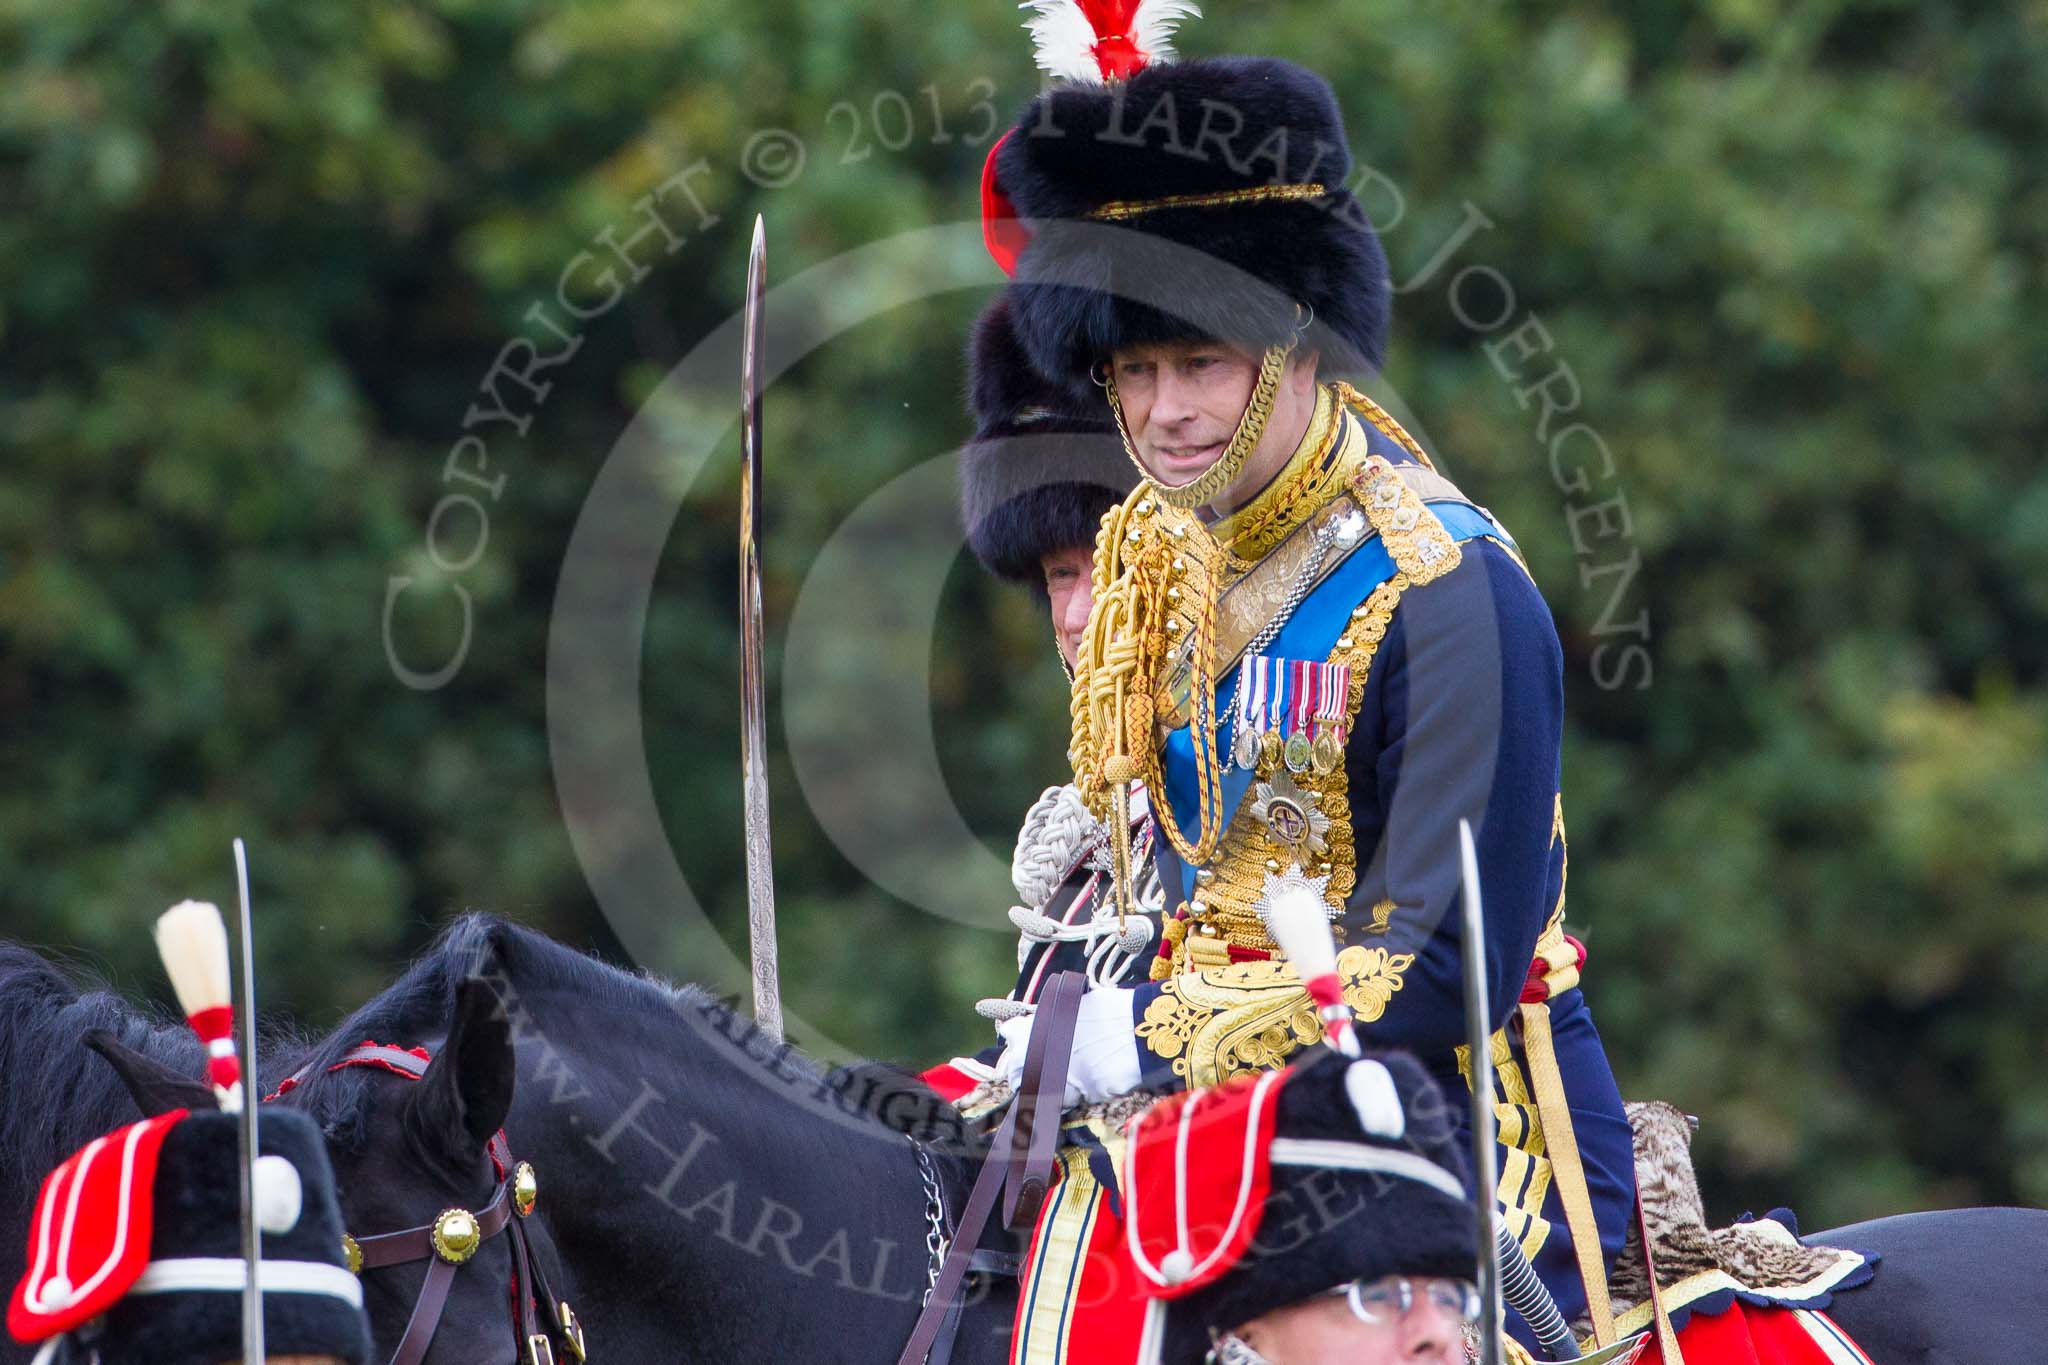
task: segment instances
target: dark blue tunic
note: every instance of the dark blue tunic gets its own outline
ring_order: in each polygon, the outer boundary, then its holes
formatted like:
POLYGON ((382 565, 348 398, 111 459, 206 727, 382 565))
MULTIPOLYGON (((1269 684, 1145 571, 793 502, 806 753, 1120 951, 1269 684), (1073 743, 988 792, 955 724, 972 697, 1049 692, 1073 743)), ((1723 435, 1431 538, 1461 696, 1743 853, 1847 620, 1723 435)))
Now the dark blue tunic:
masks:
MULTIPOLYGON (((1551 614, 1498 524, 1464 503, 1433 504, 1460 543, 1457 567, 1403 589, 1371 663, 1344 757, 1357 881, 1345 902, 1342 943, 1386 951, 1384 1009, 1360 1015, 1368 1047, 1407 1049, 1423 1059, 1453 1096, 1467 1097, 1458 819, 1471 820, 1478 846, 1486 928, 1484 955, 1497 1042, 1496 1098, 1502 1143, 1501 1195, 1509 1223, 1568 1318, 1584 1310, 1585 1292, 1536 1107, 1519 1004, 1541 941, 1551 966, 1573 957, 1561 940, 1566 855, 1559 795, 1563 660, 1551 614)), ((1632 1146, 1622 1101, 1574 970, 1553 972, 1548 1025, 1605 1262, 1619 1251, 1634 1199, 1632 1146)), ((1333 575, 1312 593, 1269 652, 1320 661, 1383 574, 1333 575)), ((1189 751, 1183 730, 1167 744, 1167 788, 1176 814, 1193 811, 1191 766, 1174 758, 1189 751)), ((1193 875, 1161 839, 1156 843, 1164 884, 1197 896, 1193 875)), ((1414 459, 1391 437, 1364 421, 1369 451, 1398 466, 1414 459)), ((1153 983, 1136 992, 1134 1015, 1142 1038, 1149 1012, 1169 983, 1153 983)), ((1149 1057, 1148 1084, 1172 1083, 1166 1055, 1149 1057)), ((1231 688, 1219 686, 1218 714, 1229 717, 1231 688)))

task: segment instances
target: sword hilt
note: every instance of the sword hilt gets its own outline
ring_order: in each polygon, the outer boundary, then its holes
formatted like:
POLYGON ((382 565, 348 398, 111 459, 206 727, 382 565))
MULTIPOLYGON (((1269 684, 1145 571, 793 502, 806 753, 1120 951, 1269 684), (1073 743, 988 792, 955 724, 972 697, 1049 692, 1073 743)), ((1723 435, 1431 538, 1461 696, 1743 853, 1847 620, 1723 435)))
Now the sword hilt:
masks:
POLYGON ((1577 1343, 1553 1297, 1537 1275, 1519 1243, 1503 1223, 1496 1228, 1496 1241, 1501 1267, 1501 1293, 1503 1298, 1527 1323, 1549 1358, 1554 1361, 1568 1362, 1580 1360, 1577 1343))

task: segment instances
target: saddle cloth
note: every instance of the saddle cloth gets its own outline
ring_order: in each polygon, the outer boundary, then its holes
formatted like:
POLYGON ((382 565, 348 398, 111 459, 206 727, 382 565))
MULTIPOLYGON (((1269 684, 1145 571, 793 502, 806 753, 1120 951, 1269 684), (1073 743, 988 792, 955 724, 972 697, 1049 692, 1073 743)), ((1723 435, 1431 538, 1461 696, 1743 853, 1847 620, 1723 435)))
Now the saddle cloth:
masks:
POLYGON ((1139 1360, 1147 1302, 1127 1257, 1115 1172, 1126 1152, 1122 1120, 1127 1114, 1070 1116, 1065 1126, 1069 1139, 1055 1166, 1054 1179, 1028 1242, 1010 1354, 1013 1365, 1128 1365, 1139 1360))
MULTIPOLYGON (((1806 1309, 1761 1308, 1736 1300, 1720 1312, 1696 1312, 1676 1334, 1683 1365, 1873 1365, 1868 1356, 1824 1313, 1806 1309)), ((1655 1345, 1643 1359, 1643 1365, 1682 1365, 1678 1362, 1661 1358, 1655 1345)))

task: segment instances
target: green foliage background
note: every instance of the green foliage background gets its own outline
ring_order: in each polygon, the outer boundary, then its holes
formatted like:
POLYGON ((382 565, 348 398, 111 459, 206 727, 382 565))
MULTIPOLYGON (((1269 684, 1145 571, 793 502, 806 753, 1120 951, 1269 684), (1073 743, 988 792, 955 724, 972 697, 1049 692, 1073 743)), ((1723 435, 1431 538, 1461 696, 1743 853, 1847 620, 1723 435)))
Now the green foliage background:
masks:
MULTIPOLYGON (((266 999, 319 1026, 378 986, 452 912, 487 906, 596 949, 615 949, 564 831, 550 774, 544 677, 550 606, 567 535, 604 455, 662 372, 738 305, 748 222, 766 213, 780 278, 870 240, 975 214, 986 97, 1005 122, 1036 85, 1012 8, 497 0, 288 4, 267 0, 0 0, 0 932, 77 952, 138 994, 156 989, 144 925, 172 898, 227 894, 225 847, 239 833, 256 849, 266 999), (398 685, 381 638, 387 580, 412 574, 423 604, 450 600, 422 542, 446 458, 492 359, 596 233, 631 230, 635 200, 702 159, 703 226, 592 325, 521 439, 496 431, 489 545, 458 581, 474 597, 475 639, 458 677, 435 693, 398 685), (790 186, 766 191, 740 170, 748 137, 771 126, 797 133, 809 156, 790 186), (892 90, 915 121, 897 143, 892 90)), ((1314 5, 1246 2, 1187 27, 1184 52, 1258 51, 1313 63, 1338 87, 1399 281, 1419 276, 1473 208, 1489 222, 1398 305, 1390 381, 1459 478, 1514 525, 1567 639, 1572 918, 1592 947, 1589 988, 1626 1089, 1706 1116, 1700 1145, 1716 1213, 1793 1201, 1813 1224, 1951 1202, 2048 1202, 2048 528, 2048 11, 2029 3, 1725 0, 1699 5, 1314 5), (1581 450, 1552 474, 1530 385, 1563 362, 1615 464, 1606 478, 1581 450), (1650 660, 1608 691, 1595 676, 1640 617, 1650 660), (1553 342, 1545 356, 1487 347, 1534 317, 1553 342)), ((771 629, 839 520, 894 475, 961 439, 959 345, 980 290, 874 317, 770 393, 771 629)), ((873 888, 833 851, 783 767, 776 792, 787 992, 832 1038, 872 1054, 928 1059, 978 1043, 970 1002, 1006 981, 1009 937, 919 913, 873 888)), ((741 901, 731 533, 737 486, 731 465, 682 504, 647 633, 647 751, 685 872, 737 944, 741 901)), ((1063 688, 1034 609, 958 568, 933 661, 941 746, 959 805, 999 855, 1027 801, 1063 767, 1063 688)), ((422 609, 396 631, 409 658, 446 658, 453 617, 422 609)))

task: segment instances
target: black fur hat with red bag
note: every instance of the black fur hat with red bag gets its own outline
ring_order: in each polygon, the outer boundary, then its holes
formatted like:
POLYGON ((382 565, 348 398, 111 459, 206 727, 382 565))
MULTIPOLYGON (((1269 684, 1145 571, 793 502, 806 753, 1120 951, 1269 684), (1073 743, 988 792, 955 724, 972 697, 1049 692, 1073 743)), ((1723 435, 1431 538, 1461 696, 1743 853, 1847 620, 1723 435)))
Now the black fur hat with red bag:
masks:
POLYGON ((1239 56, 1171 61, 1171 25, 1194 8, 1180 0, 1035 0, 1033 26, 1041 66, 1062 81, 1034 100, 993 149, 983 175, 984 234, 993 255, 1013 278, 1013 312, 1021 345, 1042 372, 1084 395, 1098 366, 1119 348, 1150 343, 1218 339, 1255 351, 1300 340, 1321 352, 1323 372, 1363 377, 1382 364, 1392 295, 1385 255, 1368 215, 1346 184, 1354 168, 1338 102, 1324 78, 1285 59, 1239 56))
POLYGON ((7 1329, 16 1342, 39 1346, 35 1365, 215 1365, 244 1358, 243 1302, 248 1280, 243 1195, 245 1174, 251 1191, 247 1217, 256 1238, 265 1353, 366 1365, 370 1343, 360 1284, 350 1265, 332 1170, 320 1128, 304 1113, 273 1109, 255 1123, 256 1149, 244 1158, 242 1105, 253 1102, 234 1043, 227 936, 218 908, 208 903, 187 901, 171 908, 157 921, 156 940, 187 1020, 206 1048, 206 1079, 145 1077, 154 1067, 101 1030, 81 1038, 120 1072, 147 1117, 88 1143, 45 1176, 29 1226, 27 1270, 8 1302, 7 1329))
MULTIPOLYGON (((180 1109, 115 1131, 86 1146, 45 1178, 30 1229, 28 1273, 13 1291, 8 1314, 9 1334, 24 1345, 51 1342, 50 1362, 98 1360, 104 1365, 208 1365, 241 1359, 243 1278, 237 1115, 180 1109)), ((346 1265, 344 1233, 322 1135, 312 1119, 296 1111, 275 1110, 262 1117, 254 1178, 259 1225, 266 1353, 336 1359, 363 1365, 370 1350, 359 1282, 346 1265)))
POLYGON ((1390 1275, 1470 1280, 1475 1273, 1477 1237, 1469 1170, 1453 1112, 1436 1084, 1412 1057, 1398 1053, 1355 1059, 1318 1047, 1289 1068, 1172 1098, 1142 1116, 1133 1135, 1125 1166, 1126 1248, 1145 1292, 1158 1365, 1198 1365, 1210 1351, 1214 1337, 1331 1288, 1390 1275))

